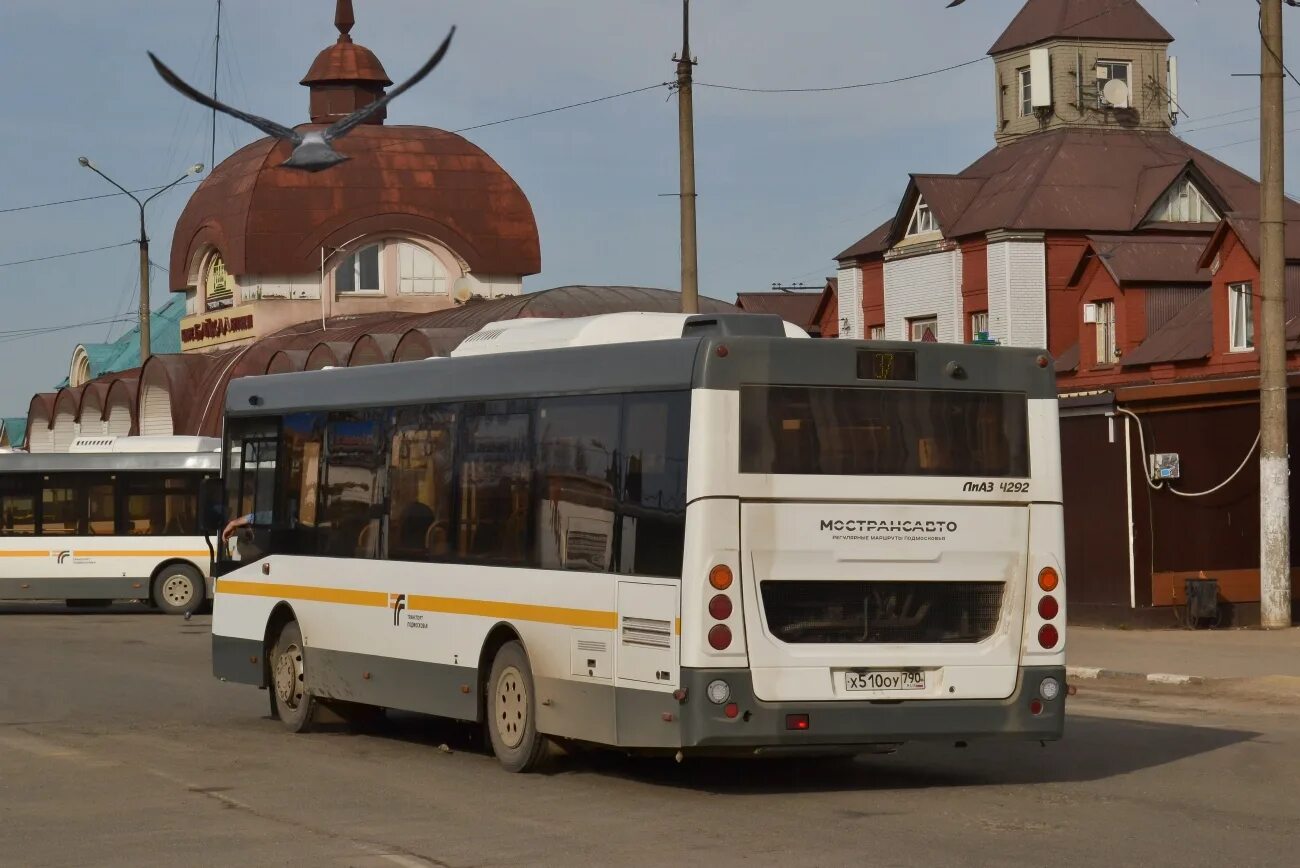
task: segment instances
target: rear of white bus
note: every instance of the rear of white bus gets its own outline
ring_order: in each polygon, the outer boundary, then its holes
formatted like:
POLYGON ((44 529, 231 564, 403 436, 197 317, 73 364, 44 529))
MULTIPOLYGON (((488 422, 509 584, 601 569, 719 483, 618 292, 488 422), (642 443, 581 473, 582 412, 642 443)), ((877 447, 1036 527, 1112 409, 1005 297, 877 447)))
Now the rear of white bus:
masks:
POLYGON ((699 359, 693 400, 686 557, 682 601, 683 746, 701 751, 786 752, 865 752, 915 740, 1058 739, 1063 734, 1065 682, 1064 552, 1057 403, 1051 361, 1040 351, 964 346, 736 338, 706 342, 699 359))

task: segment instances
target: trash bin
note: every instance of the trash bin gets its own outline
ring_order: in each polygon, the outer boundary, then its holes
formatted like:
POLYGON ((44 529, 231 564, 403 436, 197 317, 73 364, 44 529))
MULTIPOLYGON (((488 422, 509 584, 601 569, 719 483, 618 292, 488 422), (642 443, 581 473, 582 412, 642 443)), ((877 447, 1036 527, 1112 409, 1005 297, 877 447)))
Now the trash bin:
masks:
POLYGON ((1219 584, 1216 578, 1189 578, 1185 580, 1186 610, 1186 625, 1193 629, 1203 626, 1215 626, 1219 620, 1219 584))

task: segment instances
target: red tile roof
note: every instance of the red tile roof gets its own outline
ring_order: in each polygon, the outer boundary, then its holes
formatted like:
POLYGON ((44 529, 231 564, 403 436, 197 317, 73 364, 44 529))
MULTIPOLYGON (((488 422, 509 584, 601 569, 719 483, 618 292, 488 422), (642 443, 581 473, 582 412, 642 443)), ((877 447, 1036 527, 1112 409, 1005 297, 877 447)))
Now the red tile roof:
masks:
MULTIPOLYGON (((900 238, 906 227, 906 206, 916 194, 924 195, 946 238, 956 238, 999 229, 1107 233, 1130 232, 1138 228, 1165 189, 1184 172, 1190 172, 1220 208, 1250 216, 1259 214, 1259 185, 1253 179, 1166 132, 1118 130, 1063 129, 1030 135, 994 149, 956 175, 914 175, 897 216, 835 257, 843 261, 882 253, 900 238)), ((1288 215, 1300 219, 1300 204, 1288 202, 1288 215)))
POLYGON ((1125 367, 1204 359, 1211 355, 1213 348, 1213 324, 1211 291, 1208 287, 1164 325, 1153 333, 1136 349, 1121 359, 1121 365, 1125 367))
POLYGON ((822 293, 781 292, 743 292, 737 294, 737 307, 748 313, 763 313, 774 314, 786 321, 806 329, 815 325, 815 316, 822 298, 822 293))
POLYGON ((1174 37, 1136 0, 1029 0, 987 53, 995 55, 1054 39, 1093 39, 1158 42, 1172 42, 1174 37))
POLYGON ((1089 239, 1103 266, 1120 286, 1138 283, 1162 283, 1207 284, 1212 280, 1209 271, 1199 267, 1198 262, 1209 236, 1201 234, 1168 235, 1143 233, 1126 235, 1088 235, 1089 239))

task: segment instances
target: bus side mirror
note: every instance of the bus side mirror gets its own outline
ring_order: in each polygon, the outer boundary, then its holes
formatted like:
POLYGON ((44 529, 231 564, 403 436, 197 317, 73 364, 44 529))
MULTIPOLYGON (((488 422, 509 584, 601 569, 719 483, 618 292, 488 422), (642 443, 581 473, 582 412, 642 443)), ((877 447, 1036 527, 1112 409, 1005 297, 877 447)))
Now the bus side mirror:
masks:
POLYGON ((224 529, 225 523, 223 505, 223 498, 224 490, 221 478, 209 477, 200 481, 199 500, 200 530, 206 535, 219 535, 224 529))

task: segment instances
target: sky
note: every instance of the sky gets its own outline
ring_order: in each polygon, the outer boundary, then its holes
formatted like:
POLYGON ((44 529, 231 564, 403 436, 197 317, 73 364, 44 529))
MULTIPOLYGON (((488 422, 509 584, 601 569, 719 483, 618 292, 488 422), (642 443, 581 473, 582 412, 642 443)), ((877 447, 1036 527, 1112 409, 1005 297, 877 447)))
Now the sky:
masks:
MULTIPOLYGON (((0 30, 0 243, 0 415, 24 415, 31 395, 63 380, 75 345, 118 336, 136 305, 138 255, 132 246, 20 265, 6 263, 129 242, 137 236, 138 210, 124 197, 17 211, 22 206, 112 192, 102 179, 76 164, 82 154, 129 189, 166 184, 195 162, 210 163, 210 115, 165 87, 146 60, 149 49, 202 89, 212 82, 217 0, 3 0, 0 30)), ((726 300, 773 285, 817 284, 834 271, 833 256, 891 216, 911 172, 958 172, 991 147, 995 116, 991 60, 902 84, 818 94, 757 94, 703 87, 695 91, 701 293, 726 300)), ((402 80, 427 57, 453 23, 460 29, 448 58, 433 75, 389 107, 389 123, 426 125, 453 130, 668 81, 681 38, 680 2, 668 0, 356 0, 355 40, 376 52, 392 78, 402 80)), ((676 105, 662 88, 586 107, 468 132, 517 180, 531 201, 541 232, 543 273, 526 279, 526 292, 574 283, 678 286, 678 190, 676 105)), ((982 58, 1023 0, 972 0, 950 11, 943 0, 694 0, 692 45, 698 82, 762 88, 821 87, 898 78, 982 58)), ((1174 36, 1184 117, 1177 134, 1253 176, 1258 165, 1258 78, 1233 76, 1259 70, 1256 4, 1248 0, 1141 0, 1174 36)), ((333 0, 224 0, 218 89, 233 104, 290 125, 307 120, 307 90, 298 84, 317 52, 334 40, 333 0)), ((166 267, 174 224, 192 186, 180 186, 155 200, 147 214, 153 261, 166 267)), ((1289 178, 1288 191, 1300 188, 1300 87, 1288 82, 1289 178)), ((217 161, 261 134, 223 116, 216 129, 217 161)), ((1300 9, 1286 9, 1288 46, 1300 39, 1300 9)), ((167 275, 153 272, 153 306, 167 302, 167 275)))

